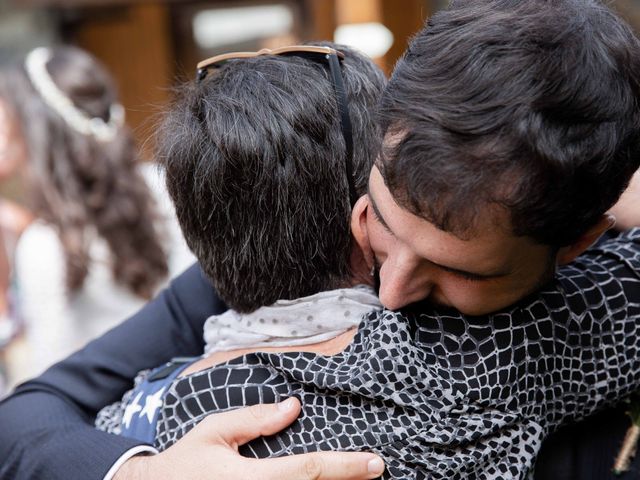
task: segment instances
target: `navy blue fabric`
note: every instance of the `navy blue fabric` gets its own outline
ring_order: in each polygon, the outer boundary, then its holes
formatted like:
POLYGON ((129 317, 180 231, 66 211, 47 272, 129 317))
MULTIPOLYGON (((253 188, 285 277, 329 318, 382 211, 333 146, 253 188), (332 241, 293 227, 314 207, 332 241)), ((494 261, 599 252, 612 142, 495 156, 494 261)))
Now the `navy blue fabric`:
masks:
POLYGON ((160 408, 164 398, 164 394, 181 372, 202 357, 195 357, 189 362, 170 362, 155 369, 140 383, 136 385, 131 393, 133 400, 126 410, 121 425, 121 435, 139 440, 147 444, 153 445, 156 437, 156 430, 160 408), (168 368, 171 372, 166 374, 168 368))
POLYGON ((626 431, 630 424, 630 420, 623 407, 604 411, 578 423, 563 427, 547 439, 544 443, 536 464, 534 478, 536 480, 636 480, 640 478, 640 456, 636 455, 632 461, 628 472, 618 476, 613 474, 612 470, 614 459, 620 448, 626 431))
POLYGON ((204 343, 202 338, 203 324, 208 316, 223 312, 226 308, 198 266, 194 265, 177 278, 151 302, 127 321, 51 368, 35 379, 19 386, 14 394, 0 403, 0 480, 40 479, 55 480, 81 480, 102 479, 116 459, 124 452, 141 442, 97 431, 93 427, 93 418, 100 408, 119 399, 131 386, 132 380, 139 370, 155 367, 177 356, 194 356, 202 353, 204 343))
MULTIPOLYGON (((194 265, 171 283, 169 287, 128 321, 51 368, 39 377, 20 386, 12 396, 0 403, 0 480, 100 480, 123 453, 141 442, 121 436, 110 435, 93 428, 93 418, 100 408, 119 399, 131 386, 132 380, 138 371, 165 363, 175 356, 196 356, 203 350, 202 329, 207 316, 225 311, 225 307, 199 268, 194 265)), ((628 424, 622 409, 604 412, 593 418, 560 430, 546 442, 536 467, 535 480, 594 479, 614 478, 610 473, 611 464, 628 424)), ((636 458, 629 474, 621 479, 638 478, 639 462, 636 458)))

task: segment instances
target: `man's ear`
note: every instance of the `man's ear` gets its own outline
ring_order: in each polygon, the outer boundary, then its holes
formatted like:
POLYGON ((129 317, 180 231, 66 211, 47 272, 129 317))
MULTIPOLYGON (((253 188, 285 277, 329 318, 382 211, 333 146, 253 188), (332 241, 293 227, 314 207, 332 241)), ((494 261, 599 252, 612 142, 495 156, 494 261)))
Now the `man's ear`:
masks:
POLYGON ((368 195, 363 195, 358 200, 352 209, 351 218, 351 229, 352 235, 359 253, 360 260, 366 264, 367 271, 371 271, 374 265, 374 257, 370 245, 367 226, 367 210, 369 206, 369 199, 368 195))
POLYGON ((573 243, 567 246, 560 248, 557 254, 556 259, 557 264, 560 265, 569 263, 595 243, 603 233, 614 226, 616 221, 615 217, 608 213, 603 215, 597 223, 591 227, 573 243))

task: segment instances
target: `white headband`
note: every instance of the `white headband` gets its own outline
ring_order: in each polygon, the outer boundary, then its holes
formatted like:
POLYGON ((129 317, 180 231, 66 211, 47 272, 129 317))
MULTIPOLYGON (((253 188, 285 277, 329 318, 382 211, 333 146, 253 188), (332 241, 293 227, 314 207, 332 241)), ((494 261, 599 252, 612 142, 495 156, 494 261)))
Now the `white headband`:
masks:
POLYGON ((91 117, 76 108, 72 101, 58 88, 50 76, 46 68, 46 64, 51 58, 51 51, 43 46, 30 51, 25 60, 25 67, 29 78, 35 89, 49 107, 58 113, 71 128, 82 134, 94 136, 97 140, 107 142, 113 140, 118 130, 124 123, 124 108, 119 103, 114 103, 110 106, 108 123, 98 117, 91 117))

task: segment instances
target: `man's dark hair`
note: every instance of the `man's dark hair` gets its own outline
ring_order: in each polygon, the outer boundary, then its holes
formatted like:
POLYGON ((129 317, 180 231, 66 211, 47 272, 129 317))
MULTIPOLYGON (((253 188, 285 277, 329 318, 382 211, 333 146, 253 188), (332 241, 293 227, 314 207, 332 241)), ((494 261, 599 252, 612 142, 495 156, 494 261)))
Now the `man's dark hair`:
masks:
POLYGON ((532 237, 540 243, 557 246, 569 245, 594 224, 614 204, 640 163, 640 49, 638 40, 626 24, 599 2, 588 0, 473 0, 453 2, 448 9, 436 14, 415 37, 404 57, 399 61, 382 100, 383 126, 387 141, 379 166, 386 183, 397 203, 441 228, 462 237, 472 232, 479 211, 487 205, 498 204, 509 210, 513 234, 532 237))
MULTIPOLYGON (((293 56, 262 56, 230 61, 218 70, 210 72, 201 83, 187 86, 164 122, 159 135, 159 156, 167 171, 167 185, 187 242, 228 307, 247 312, 282 299, 292 299, 345 285, 350 273, 349 260, 351 249, 350 222, 350 203, 345 163, 345 145, 335 93, 327 63, 293 56)), ((384 76, 371 60, 345 47, 321 42, 345 53, 342 70, 353 130, 354 152, 353 164, 356 190, 360 194, 365 193, 369 172, 381 141, 374 111, 385 83, 384 76)))

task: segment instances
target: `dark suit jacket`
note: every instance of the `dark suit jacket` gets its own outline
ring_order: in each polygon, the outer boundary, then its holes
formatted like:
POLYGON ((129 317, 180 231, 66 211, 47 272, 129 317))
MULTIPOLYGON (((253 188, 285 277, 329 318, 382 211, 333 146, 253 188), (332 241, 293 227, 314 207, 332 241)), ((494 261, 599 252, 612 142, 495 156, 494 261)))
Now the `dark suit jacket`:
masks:
MULTIPOLYGON (((115 461, 126 451, 139 443, 128 438, 107 434, 93 428, 93 418, 100 408, 121 398, 122 394, 131 387, 132 380, 138 371, 160 365, 175 356, 193 356, 201 354, 203 347, 202 331, 205 318, 226 309, 199 268, 195 265, 174 280, 168 288, 129 320, 60 363, 56 364, 39 377, 20 386, 12 396, 0 403, 0 480, 44 479, 49 480, 101 480, 115 461)), ((591 479, 614 478, 610 473, 611 464, 628 422, 621 411, 612 410, 599 415, 591 420, 562 430, 547 442, 537 467, 536 480, 591 479)), ((638 478, 638 460, 627 478, 638 478)))
POLYGON ((131 387, 133 378, 139 370, 157 366, 176 356, 201 355, 204 345, 202 335, 204 322, 209 315, 220 313, 226 309, 199 268, 194 265, 171 283, 169 287, 130 319, 33 380, 19 386, 14 394, 0 404, 0 479, 86 480, 102 479, 116 459, 127 450, 140 442, 98 431, 93 428, 93 417, 100 408, 121 398, 122 394, 131 387))

